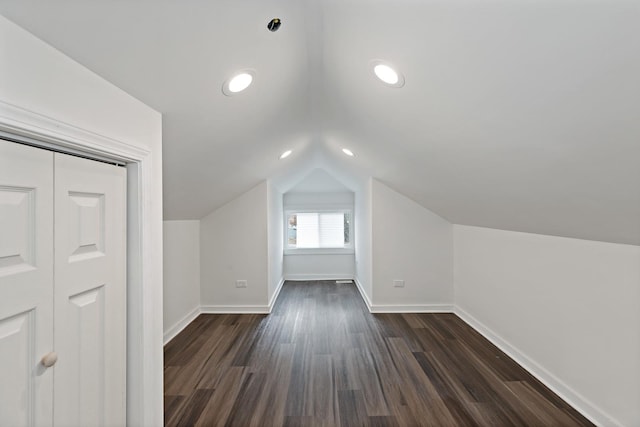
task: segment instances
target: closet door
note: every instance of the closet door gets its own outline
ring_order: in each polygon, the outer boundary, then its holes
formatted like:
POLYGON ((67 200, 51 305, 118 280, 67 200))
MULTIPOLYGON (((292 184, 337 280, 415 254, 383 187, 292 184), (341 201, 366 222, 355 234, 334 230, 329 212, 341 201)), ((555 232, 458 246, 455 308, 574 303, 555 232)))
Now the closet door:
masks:
POLYGON ((39 363, 42 357, 53 350, 52 300, 53 290, 53 153, 27 146, 0 140, 0 426, 11 426, 52 425, 52 388, 53 372, 39 363))
POLYGON ((126 222, 126 168, 55 153, 55 259, 54 338, 59 358, 55 368, 54 387, 54 424, 58 426, 107 426, 125 425, 126 383, 126 256, 125 252, 126 222))

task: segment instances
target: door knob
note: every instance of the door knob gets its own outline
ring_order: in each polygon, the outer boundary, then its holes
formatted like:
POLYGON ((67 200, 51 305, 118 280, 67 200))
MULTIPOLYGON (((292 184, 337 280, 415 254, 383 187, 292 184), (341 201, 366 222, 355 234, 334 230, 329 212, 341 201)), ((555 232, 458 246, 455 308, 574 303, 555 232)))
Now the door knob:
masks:
POLYGON ((41 364, 45 367, 48 368, 54 365, 57 361, 58 357, 56 352, 50 352, 43 356, 41 360, 41 364))

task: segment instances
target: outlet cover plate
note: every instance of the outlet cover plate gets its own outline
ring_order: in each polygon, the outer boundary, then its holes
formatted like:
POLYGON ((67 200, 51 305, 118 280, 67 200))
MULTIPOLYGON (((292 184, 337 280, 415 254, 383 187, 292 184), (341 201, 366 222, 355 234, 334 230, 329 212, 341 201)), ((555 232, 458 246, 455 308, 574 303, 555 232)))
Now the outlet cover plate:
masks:
POLYGON ((393 287, 404 287, 404 280, 393 280, 393 287))
POLYGON ((236 288, 246 288, 247 286, 247 280, 236 280, 236 288))

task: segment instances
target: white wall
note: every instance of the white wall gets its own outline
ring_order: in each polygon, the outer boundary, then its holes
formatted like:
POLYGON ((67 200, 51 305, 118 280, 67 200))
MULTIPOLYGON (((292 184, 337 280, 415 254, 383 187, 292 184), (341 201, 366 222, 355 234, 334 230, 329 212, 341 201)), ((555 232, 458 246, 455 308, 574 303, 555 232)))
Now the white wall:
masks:
POLYGON ((283 202, 286 209, 291 208, 317 208, 319 209, 337 207, 346 207, 353 208, 354 200, 354 193, 349 191, 344 191, 340 192, 286 192, 283 197, 283 202))
POLYGON ((163 292, 164 300, 163 309, 164 331, 164 341, 168 342, 172 338, 199 314, 200 302, 200 220, 188 220, 186 221, 165 221, 163 225, 164 249, 164 281, 163 292))
MULTIPOLYGON (((284 258, 284 275, 287 280, 311 280, 334 279, 353 279, 355 272, 355 257, 353 251, 349 253, 286 254, 284 258)), ((349 191, 342 185, 342 192, 321 192, 321 188, 339 189, 339 183, 333 183, 332 186, 328 186, 325 179, 318 179, 318 174, 313 174, 314 181, 305 180, 295 189, 302 188, 314 189, 314 192, 300 192, 296 190, 284 194, 283 202, 285 211, 289 209, 336 209, 341 208, 354 209, 354 193, 349 191)))
MULTIPOLYGON (((152 149, 155 156, 161 157, 161 118, 160 114, 8 20, 0 15, 0 55, 2 62, 0 69, 0 102, 14 105, 104 136, 152 149)), ((156 164, 161 169, 161 161, 156 164)))
POLYGON ((278 292, 283 280, 284 271, 283 248, 284 244, 283 239, 284 231, 283 214, 283 195, 271 182, 267 182, 267 186, 268 208, 267 206, 268 222, 268 274, 269 278, 268 289, 268 296, 269 304, 271 305, 276 294, 278 292))
POLYGON ((640 426, 640 252, 640 247, 456 225, 454 229, 455 265, 455 298, 462 315, 478 328, 499 342, 528 369, 549 383, 572 404, 603 425, 640 426))
POLYGON ((227 308, 257 306, 263 308, 268 306, 268 229, 267 182, 265 181, 202 219, 200 224, 201 254, 201 303, 204 311, 214 311, 218 308, 227 308), (236 288, 236 280, 248 280, 248 288, 236 288))
POLYGON ((356 281, 368 304, 371 305, 373 294, 372 251, 372 192, 373 180, 369 177, 355 193, 354 219, 355 237, 354 241, 355 255, 355 265, 354 265, 356 281))
MULTIPOLYGON (((141 225, 145 238, 143 252, 144 262, 141 268, 142 289, 132 290, 140 294, 135 303, 131 297, 128 302, 135 304, 133 312, 129 311, 129 323, 139 326, 129 335, 135 338, 136 353, 144 357, 144 364, 138 356, 134 374, 137 380, 128 383, 128 421, 133 425, 160 425, 163 419, 162 296, 162 132, 161 115, 11 22, 0 16, 0 115, 3 123, 9 123, 13 117, 17 127, 36 126, 42 131, 46 125, 54 132, 62 132, 59 124, 72 127, 76 131, 109 138, 111 145, 121 142, 149 150, 151 154, 146 160, 142 177, 144 189, 152 194, 142 209, 141 225)), ((129 340, 130 356, 133 347, 129 340)))
POLYGON ((318 280, 341 279, 353 279, 355 274, 354 267, 354 254, 330 254, 308 255, 310 254, 298 255, 285 255, 284 260, 284 264, 285 276, 287 280, 318 280))
POLYGON ((376 180, 372 182, 372 225, 373 304, 382 306, 405 305, 411 306, 415 310, 451 310, 453 302, 453 270, 452 225, 447 221, 376 180), (404 288, 392 287, 395 279, 404 280, 404 288))

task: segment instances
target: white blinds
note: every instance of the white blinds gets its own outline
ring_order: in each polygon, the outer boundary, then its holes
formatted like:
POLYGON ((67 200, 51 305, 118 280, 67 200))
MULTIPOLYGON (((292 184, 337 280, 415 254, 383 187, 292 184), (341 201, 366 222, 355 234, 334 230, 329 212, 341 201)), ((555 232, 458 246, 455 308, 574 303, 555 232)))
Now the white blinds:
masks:
POLYGON ((344 213, 297 213, 297 237, 296 248, 337 248, 344 247, 344 213))
POLYGON ((296 248, 319 248, 319 213, 297 213, 297 237, 296 248))
POLYGON ((320 226, 319 230, 320 240, 320 248, 329 248, 344 247, 344 213, 320 213, 320 226))

